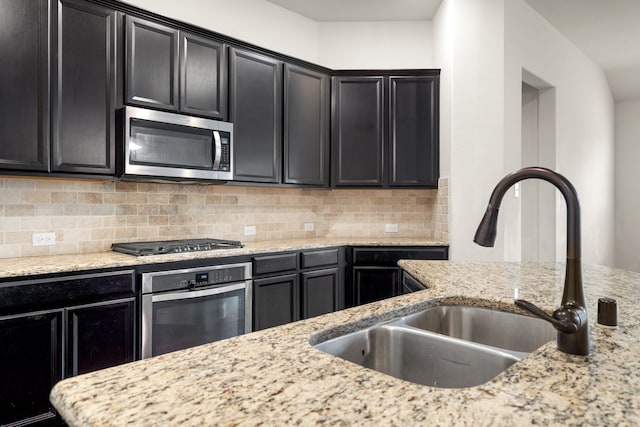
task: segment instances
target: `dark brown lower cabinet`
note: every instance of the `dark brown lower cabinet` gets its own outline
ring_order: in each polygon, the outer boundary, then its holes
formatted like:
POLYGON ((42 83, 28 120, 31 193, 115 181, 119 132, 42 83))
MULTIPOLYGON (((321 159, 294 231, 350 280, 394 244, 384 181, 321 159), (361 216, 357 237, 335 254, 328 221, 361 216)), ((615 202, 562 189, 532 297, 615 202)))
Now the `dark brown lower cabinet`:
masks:
POLYGON ((135 300, 132 298, 119 301, 98 304, 67 310, 67 351, 66 376, 73 376, 133 361, 134 357, 134 336, 135 300))
POLYGON ((253 286, 253 329, 258 330, 281 325, 343 309, 345 305, 344 276, 344 248, 325 249, 259 256, 253 259, 253 271, 254 275, 253 286))
POLYGON ((55 420, 56 413, 48 398, 50 390, 56 382, 62 379, 62 341, 63 329, 62 325, 63 311, 58 309, 50 311, 0 318, 0 425, 24 425, 42 423, 55 420))
POLYGON ((309 318, 328 313, 333 312, 339 309, 340 280, 338 267, 318 271, 306 272, 301 273, 301 315, 303 319, 309 318))
POLYGON ((354 281, 355 305, 360 305, 388 298, 399 295, 399 269, 394 267, 353 267, 354 281))
POLYGON ((136 298, 132 270, 114 272, 82 274, 72 276, 36 279, 3 283, 0 287, 0 425, 13 427, 32 425, 61 425, 62 421, 49 401, 49 394, 55 383, 65 378, 133 361, 135 357, 136 339, 136 324, 135 320, 136 298))
POLYGON ((346 306, 350 307, 368 303, 403 294, 401 271, 397 265, 398 261, 402 259, 442 260, 448 259, 448 246, 438 246, 427 247, 419 246, 394 246, 392 247, 352 247, 349 255, 351 263, 349 286, 346 293, 346 306))
POLYGON ((299 319, 298 290, 298 274, 289 274, 270 278, 254 279, 253 284, 253 293, 254 297, 253 306, 254 319, 253 320, 253 330, 260 330, 292 322, 299 319))

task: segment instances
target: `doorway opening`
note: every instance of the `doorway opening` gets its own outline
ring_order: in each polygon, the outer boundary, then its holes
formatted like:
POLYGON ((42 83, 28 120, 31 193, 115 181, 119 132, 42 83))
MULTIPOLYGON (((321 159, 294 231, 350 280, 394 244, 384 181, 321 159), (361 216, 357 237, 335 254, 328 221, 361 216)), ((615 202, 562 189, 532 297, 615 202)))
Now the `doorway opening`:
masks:
MULTIPOLYGON (((522 90, 521 161, 522 167, 529 166, 538 166, 555 169, 556 157, 555 89, 548 84, 527 71, 523 69, 522 90)), ((557 197, 555 187, 539 180, 526 180, 521 183, 521 261, 556 261, 556 207, 557 197)))

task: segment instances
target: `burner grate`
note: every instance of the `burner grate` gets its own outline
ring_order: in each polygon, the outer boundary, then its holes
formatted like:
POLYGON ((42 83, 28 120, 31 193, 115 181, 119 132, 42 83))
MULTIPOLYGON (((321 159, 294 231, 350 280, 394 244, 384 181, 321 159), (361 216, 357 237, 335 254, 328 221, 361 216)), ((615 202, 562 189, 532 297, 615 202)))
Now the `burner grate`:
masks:
POLYGON ((138 256, 156 255, 178 253, 206 251, 221 249, 240 248, 244 246, 240 241, 206 238, 201 239, 169 240, 165 241, 131 242, 113 243, 111 247, 112 251, 138 256))

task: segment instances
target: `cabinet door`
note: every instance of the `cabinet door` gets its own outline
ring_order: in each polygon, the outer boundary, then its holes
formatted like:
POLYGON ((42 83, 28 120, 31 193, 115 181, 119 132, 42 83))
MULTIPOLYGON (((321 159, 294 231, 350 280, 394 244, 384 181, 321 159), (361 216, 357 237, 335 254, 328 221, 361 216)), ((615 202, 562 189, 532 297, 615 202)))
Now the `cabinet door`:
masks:
POLYGON ((253 284, 254 301, 253 302, 253 330, 255 331, 281 325, 295 321, 299 319, 298 274, 291 274, 272 278, 254 279, 253 284))
POLYGON ((312 71, 301 67, 285 64, 284 73, 284 183, 320 186, 328 186, 329 182, 329 79, 328 75, 312 71))
POLYGON ((301 318, 304 319, 328 313, 333 312, 339 309, 339 295, 341 288, 338 267, 329 269, 302 273, 301 294, 301 318))
POLYGON ((57 62, 53 67, 53 122, 52 171, 109 174, 115 174, 115 11, 80 0, 58 0, 55 17, 57 62))
POLYGON ((184 113, 226 120, 227 116, 227 90, 226 81, 227 69, 225 48, 224 44, 207 38, 187 33, 181 32, 180 37, 180 111, 184 113))
POLYGON ((355 305, 360 305, 380 300, 398 295, 399 293, 398 285, 399 281, 399 269, 394 267, 353 267, 354 293, 354 301, 355 305))
POLYGON ((340 76, 333 79, 333 94, 332 139, 335 149, 332 154, 333 158, 334 182, 335 186, 382 186, 384 182, 384 78, 380 76, 364 77, 350 77, 340 76))
POLYGON ((135 344, 135 326, 134 322, 135 314, 135 301, 133 297, 125 300, 112 301, 68 310, 67 317, 67 353, 66 376, 73 376, 133 361, 135 344))
POLYGON ((390 117, 389 174, 389 186, 409 186, 436 187, 439 174, 438 111, 438 77, 426 76, 420 77, 390 77, 390 117))
POLYGON ((155 108, 176 111, 178 107, 178 30, 135 17, 126 16, 126 64, 125 103, 134 105, 147 106, 155 108))
POLYGON ((0 168, 9 169, 49 171, 50 128, 49 123, 49 41, 48 23, 49 2, 45 0, 0 0, 0 70, 2 77, 0 95, 0 168))
POLYGON ((62 311, 58 310, 18 316, 0 318, 0 425, 15 423, 23 425, 54 418, 57 414, 49 401, 49 393, 54 384, 62 378, 62 311))
POLYGON ((279 183, 281 178, 281 162, 282 140, 281 132, 282 112, 282 63, 274 58, 231 48, 230 53, 230 121, 234 123, 234 179, 240 181, 279 183))

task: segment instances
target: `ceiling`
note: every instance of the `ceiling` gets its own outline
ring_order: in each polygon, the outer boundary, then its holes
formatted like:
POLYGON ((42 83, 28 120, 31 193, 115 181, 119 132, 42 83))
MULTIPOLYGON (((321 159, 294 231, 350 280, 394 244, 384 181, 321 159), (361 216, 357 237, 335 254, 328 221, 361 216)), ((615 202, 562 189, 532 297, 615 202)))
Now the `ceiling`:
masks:
MULTIPOLYGON (((640 0, 524 0, 579 48, 605 71, 613 95, 616 101, 623 101, 631 99, 640 99, 640 22, 640 0)), ((273 3, 317 21, 379 21, 432 20, 442 0, 267 0, 273 3)))

